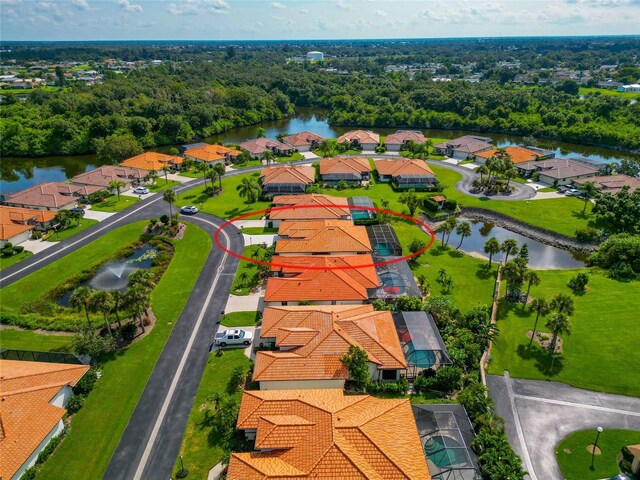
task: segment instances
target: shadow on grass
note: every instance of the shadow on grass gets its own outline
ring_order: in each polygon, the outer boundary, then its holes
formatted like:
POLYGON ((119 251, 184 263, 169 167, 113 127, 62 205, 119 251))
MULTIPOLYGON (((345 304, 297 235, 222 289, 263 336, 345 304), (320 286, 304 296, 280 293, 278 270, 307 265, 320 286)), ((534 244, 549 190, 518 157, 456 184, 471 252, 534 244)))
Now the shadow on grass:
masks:
POLYGON ((524 304, 520 303, 516 303, 508 302, 504 299, 500 302, 499 311, 499 318, 503 319, 507 314, 511 313, 519 318, 523 319, 527 319, 531 318, 532 322, 535 318, 533 314, 528 310, 524 304))
POLYGON ((529 349, 528 345, 521 344, 517 346, 517 354, 522 360, 529 361, 533 360, 535 368, 541 373, 550 378, 556 376, 561 373, 564 367, 564 357, 561 355, 556 355, 554 359, 547 350, 543 349, 534 342, 529 349))
POLYGON ((484 280, 491 278, 495 279, 496 273, 497 272, 491 268, 488 264, 483 264, 479 266, 478 267, 475 274, 476 278, 484 280))
POLYGON ((460 258, 464 257, 464 253, 460 252, 459 250, 453 249, 449 249, 448 254, 451 258, 460 258))
POLYGON ((434 256, 439 256, 447 252, 448 249, 449 248, 441 244, 429 249, 429 253, 434 256))

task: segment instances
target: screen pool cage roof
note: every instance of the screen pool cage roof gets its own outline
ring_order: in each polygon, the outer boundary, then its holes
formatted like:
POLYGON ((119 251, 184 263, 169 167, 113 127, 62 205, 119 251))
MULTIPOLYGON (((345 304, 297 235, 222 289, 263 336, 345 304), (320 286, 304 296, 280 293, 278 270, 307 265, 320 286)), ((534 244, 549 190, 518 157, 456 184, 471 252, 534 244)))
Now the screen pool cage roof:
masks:
POLYGON ((372 225, 366 227, 368 236, 373 249, 374 255, 383 256, 402 256, 402 247, 398 238, 393 228, 389 225, 372 225))
POLYGON ((362 175, 354 172, 346 172, 342 173, 338 173, 322 174, 322 181, 338 181, 342 180, 349 181, 362 181, 362 175))
POLYGON ((399 312, 394 315, 394 321, 407 364, 406 377, 410 379, 416 378, 419 374, 428 368, 451 364, 444 342, 432 317, 424 311, 417 312, 399 312))
MULTIPOLYGON (((364 206, 362 207, 374 208, 373 201, 369 197, 361 196, 356 196, 348 199, 348 204, 353 207, 364 206)), ((372 210, 364 209, 366 210, 359 210, 355 208, 351 208, 351 215, 354 220, 369 219, 375 218, 376 212, 372 210)))
POLYGON ((411 405, 432 480, 481 480, 476 456, 471 447, 475 434, 464 407, 456 404, 431 404, 427 405, 411 405))

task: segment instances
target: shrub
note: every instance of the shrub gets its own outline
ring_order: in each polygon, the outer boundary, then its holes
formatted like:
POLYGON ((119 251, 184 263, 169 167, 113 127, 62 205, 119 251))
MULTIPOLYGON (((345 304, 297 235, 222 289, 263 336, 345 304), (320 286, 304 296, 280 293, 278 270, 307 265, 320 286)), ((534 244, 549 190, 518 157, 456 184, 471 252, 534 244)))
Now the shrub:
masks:
POLYGON ((16 254, 22 253, 24 250, 24 246, 15 246, 13 248, 16 254))
POLYGON ((20 480, 34 480, 36 477, 36 469, 35 467, 31 467, 25 470, 20 478, 20 480))
POLYGON ((85 397, 81 395, 72 395, 69 399, 66 406, 67 412, 68 415, 72 415, 81 409, 84 403, 85 397))
POLYGON ((371 382, 367 385, 366 390, 369 393, 381 393, 397 395, 405 395, 408 390, 408 381, 404 378, 403 378, 395 382, 387 382, 377 381, 371 382))
POLYGON ((436 371, 435 375, 420 382, 417 387, 414 381, 414 389, 422 388, 418 391, 435 390, 443 392, 451 392, 459 388, 460 388, 462 377, 462 371, 459 367, 453 366, 445 366, 436 371))
POLYGON ((11 247, 1 249, 2 256, 9 257, 14 255, 15 253, 14 249, 11 247))
POLYGON ((640 273, 640 236, 634 236, 627 234, 620 234, 618 235, 613 235, 600 245, 597 251, 588 258, 588 264, 611 270, 609 275, 615 278, 624 280, 633 279, 635 275, 640 273))
POLYGON ((6 242, 4 246, 4 248, 9 248, 9 249, 13 248, 13 244, 10 242, 6 242))
POLYGON ((240 366, 236 366, 233 370, 227 385, 227 390, 230 394, 236 391, 239 385, 243 383, 246 378, 247 372, 244 367, 240 366))
POLYGON ((425 198, 423 202, 423 206, 425 210, 433 212, 437 211, 439 206, 438 203, 430 198, 425 198))
POLYGON ((37 231, 35 229, 32 233, 31 238, 35 240, 40 239, 42 238, 43 234, 41 231, 37 231))
POLYGON ((336 186, 337 190, 343 190, 348 188, 348 185, 346 181, 342 179, 342 180, 339 181, 336 186))
POLYGON ((457 201, 448 199, 443 203, 443 208, 446 210, 451 211, 455 211, 457 207, 457 201))
POLYGON ((170 221, 170 217, 167 215, 165 214, 160 217, 160 221, 165 224, 168 224, 170 221))
POLYGON ((587 273, 579 273, 574 277, 569 280, 568 285, 572 290, 580 291, 584 291, 589 279, 587 273))
POLYGON ((81 378, 73 388, 74 395, 85 396, 89 394, 93 389, 98 378, 96 370, 92 368, 81 378))
MULTIPOLYGON (((53 437, 50 441, 45 447, 39 454, 36 461, 36 465, 44 463, 58 446, 68 431, 64 428, 59 435, 53 437)), ((35 471, 34 474, 31 478, 35 478, 35 471)), ((25 479, 24 475, 21 478, 21 480, 25 479)))
POLYGON ((575 233, 576 233, 576 238, 581 242, 591 242, 599 238, 599 234, 598 230, 592 227, 587 227, 585 228, 577 229, 575 233))

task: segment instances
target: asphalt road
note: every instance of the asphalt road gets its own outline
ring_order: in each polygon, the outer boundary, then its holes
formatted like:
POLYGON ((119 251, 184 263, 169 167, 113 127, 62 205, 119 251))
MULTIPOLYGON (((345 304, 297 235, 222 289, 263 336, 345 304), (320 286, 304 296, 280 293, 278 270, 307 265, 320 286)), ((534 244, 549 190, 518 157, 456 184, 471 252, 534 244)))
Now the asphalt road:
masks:
POLYGON ((496 413, 505 419, 506 432, 511 444, 523 461, 523 465, 532 480, 557 480, 563 478, 555 457, 555 447, 565 437, 576 430, 593 429, 595 439, 596 427, 603 426, 605 436, 607 429, 623 429, 640 430, 640 398, 601 393, 580 389, 556 382, 519 379, 511 379, 506 371, 504 376, 489 375, 486 380, 496 407, 496 413))

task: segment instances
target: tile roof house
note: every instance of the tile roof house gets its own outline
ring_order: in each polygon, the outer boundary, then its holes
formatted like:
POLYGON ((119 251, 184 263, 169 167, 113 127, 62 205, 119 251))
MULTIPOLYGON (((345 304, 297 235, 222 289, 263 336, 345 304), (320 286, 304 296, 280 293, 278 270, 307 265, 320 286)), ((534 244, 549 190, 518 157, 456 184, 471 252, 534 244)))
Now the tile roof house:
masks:
POLYGON ((596 188, 602 193, 609 193, 614 194, 619 192, 623 187, 628 186, 630 193, 640 188, 640 179, 626 175, 620 174, 615 175, 599 176, 588 178, 575 179, 572 183, 580 185, 590 181, 594 183, 596 188))
POLYGON ((126 184, 120 191, 125 191, 129 189, 134 185, 140 184, 149 173, 149 171, 143 169, 124 166, 105 165, 95 169, 75 176, 71 179, 71 183, 75 185, 83 185, 100 187, 102 189, 108 189, 111 181, 117 180, 126 184))
POLYGON ((370 151, 375 150, 375 147, 379 145, 380 139, 379 135, 371 131, 359 130, 353 130, 341 135, 338 139, 338 143, 342 143, 346 142, 356 148, 361 148, 364 150, 370 151))
POLYGON ((330 157, 319 160, 320 168, 320 175, 323 183, 332 184, 336 184, 342 180, 350 184, 356 184, 360 185, 369 180, 372 169, 367 158, 360 157, 330 157))
POLYGON ((247 151, 252 158, 257 159, 262 158, 265 152, 271 152, 277 155, 287 156, 293 154, 293 148, 279 141, 266 138, 258 138, 245 141, 239 144, 240 148, 247 151))
POLYGON ((48 363, 10 360, 2 359, 0 363, 1 380, 0 393, 2 400, 0 408, 0 479, 19 479, 26 469, 34 465, 40 452, 44 449, 51 439, 59 434, 65 428, 62 419, 66 412, 65 405, 72 393, 72 388, 89 369, 87 365, 48 363))
POLYGON ((385 145, 388 151, 399 151, 410 141, 416 144, 422 145, 427 142, 426 137, 419 131, 403 130, 399 130, 385 138, 385 145))
POLYGON ((256 352, 253 380, 260 382, 261 390, 324 388, 343 388, 349 372, 339 360, 352 345, 364 349, 368 355, 368 362, 371 373, 371 380, 398 380, 400 371, 407 367, 391 313, 387 311, 375 311, 371 305, 356 306, 303 306, 269 307, 265 310, 260 338, 265 342, 275 345, 280 350, 256 352))
POLYGON ((284 165, 280 166, 274 166, 263 168, 260 174, 260 179, 264 195, 269 197, 280 194, 300 194, 305 193, 307 187, 311 185, 315 182, 315 169, 311 166, 297 166, 284 165))
POLYGON ((375 289, 379 284, 374 267, 363 267, 374 263, 370 255, 348 256, 285 256, 276 256, 272 257, 273 271, 281 276, 268 278, 264 297, 265 305, 296 305, 301 301, 307 301, 314 305, 329 305, 360 304, 367 303, 369 299, 369 289, 375 289), (329 268, 320 270, 315 268, 324 266, 329 268))
POLYGON ((317 146, 325 140, 325 138, 312 132, 306 131, 304 132, 288 135, 282 138, 282 142, 294 149, 300 152, 306 152, 317 146))
POLYGON ((462 160, 474 158, 475 154, 479 152, 493 147, 493 140, 490 138, 477 136, 467 135, 454 139, 450 140, 434 145, 433 148, 436 153, 462 160))
POLYGON ((501 149, 496 148, 478 152, 475 156, 475 163, 484 164, 488 159, 495 156, 499 157, 504 154, 509 156, 513 164, 518 164, 531 161, 535 161, 546 157, 535 151, 527 149, 528 148, 517 146, 508 146, 501 149))
POLYGON ((232 159, 241 155, 241 152, 235 149, 215 144, 206 144, 202 145, 194 144, 193 148, 188 148, 183 152, 184 156, 200 163, 205 163, 212 164, 216 162, 223 162, 228 163, 232 161, 232 159))
POLYGON ((42 230, 52 226, 56 213, 51 211, 27 209, 12 207, 0 205, 0 248, 4 247, 5 243, 9 242, 15 245, 19 244, 30 238, 32 230, 35 228, 42 230))
POLYGON ((174 169, 180 168, 180 165, 185 161, 182 157, 164 154, 156 152, 146 152, 139 155, 126 159, 119 164, 122 166, 146 170, 149 171, 153 170, 157 172, 160 172, 164 166, 174 169))
POLYGON ((424 189, 437 185, 438 181, 432 169, 422 160, 401 158, 392 160, 374 160, 378 176, 379 181, 393 183, 396 188, 405 189, 424 189))
POLYGON ((321 194, 303 194, 301 195, 278 195, 274 196, 272 202, 276 210, 271 210, 269 214, 269 220, 347 220, 351 218, 348 199, 344 198, 321 194), (296 208, 277 210, 278 207, 287 207, 290 206, 296 208), (305 206, 310 206, 310 208, 301 208, 305 206))
POLYGON ((350 220, 317 220, 315 221, 284 221, 280 223, 278 234, 280 238, 276 243, 275 254, 288 256, 295 255, 354 255, 371 253, 372 247, 365 226, 354 226, 350 220))
POLYGON ((521 163, 516 165, 516 167, 520 173, 526 176, 530 176, 536 173, 539 175, 539 181, 546 184, 556 186, 569 184, 578 179, 594 177, 599 173, 598 169, 584 165, 578 162, 568 159, 553 159, 542 161, 521 163))
POLYGON ((408 399, 380 399, 365 395, 346 395, 339 389, 321 390, 290 390, 244 391, 236 428, 245 431, 246 438, 255 439, 255 452, 231 453, 227 480, 320 479, 363 480, 368 479, 429 480, 430 476, 410 404, 408 399))
POLYGON ((89 195, 103 189, 103 187, 75 185, 58 182, 45 182, 12 194, 6 197, 3 203, 8 206, 56 211, 73 208, 78 200, 86 199, 89 195))

